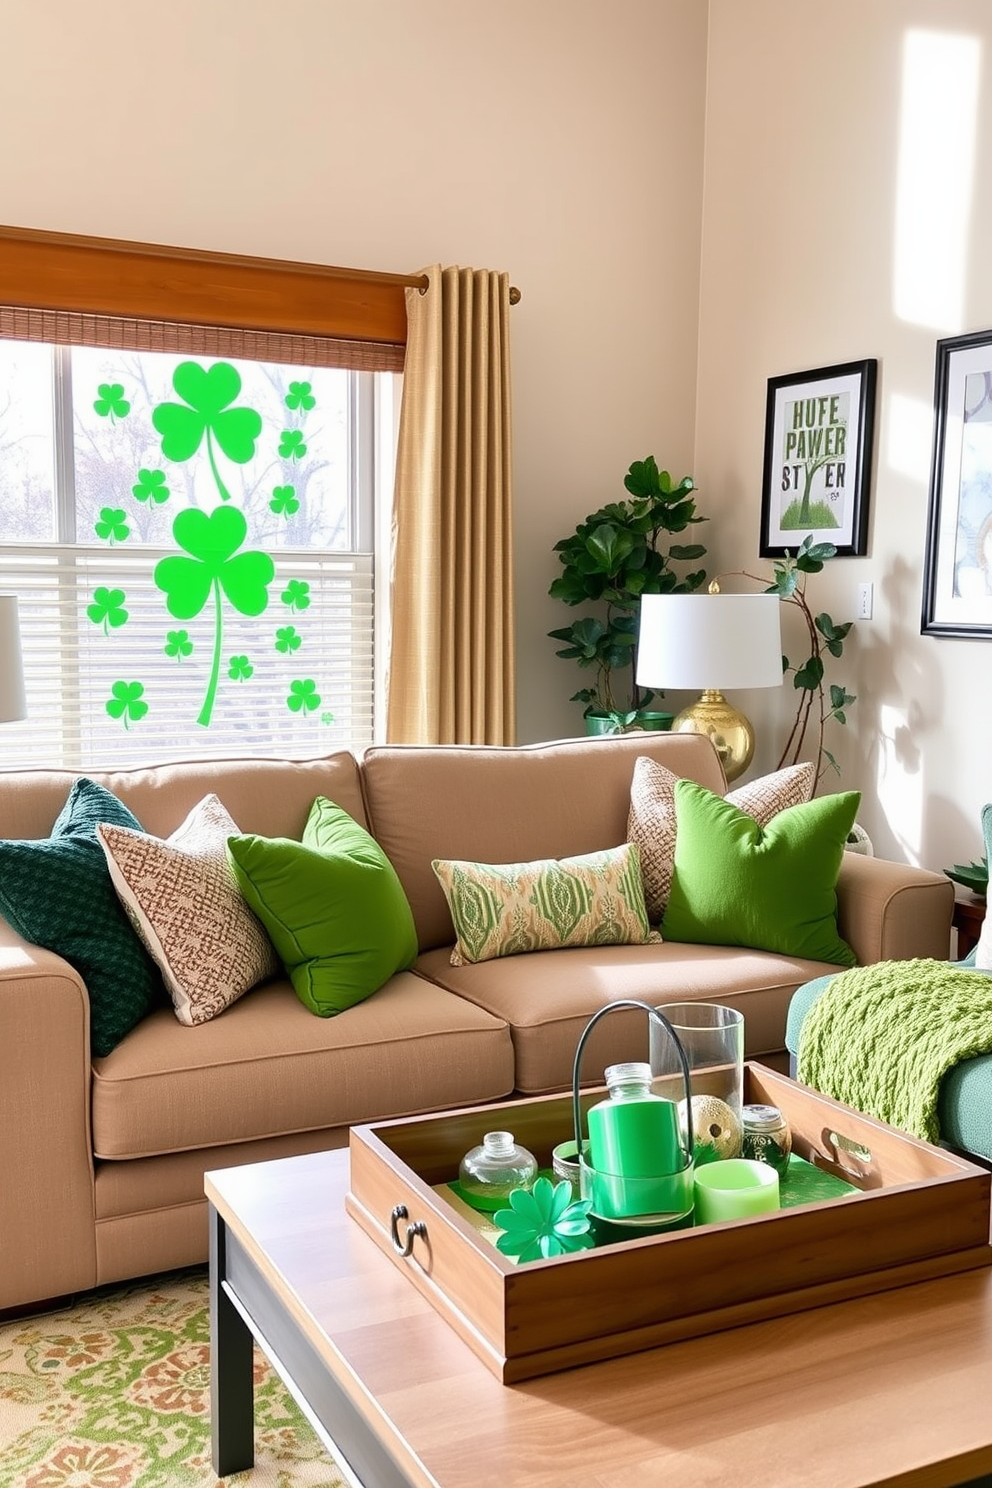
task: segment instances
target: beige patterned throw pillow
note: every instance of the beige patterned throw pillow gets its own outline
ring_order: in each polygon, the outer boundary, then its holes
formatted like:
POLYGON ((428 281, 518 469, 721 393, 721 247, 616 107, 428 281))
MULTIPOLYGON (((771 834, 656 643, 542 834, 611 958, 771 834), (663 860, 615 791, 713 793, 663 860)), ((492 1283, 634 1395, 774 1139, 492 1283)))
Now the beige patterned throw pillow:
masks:
POLYGON ((191 1026, 211 1020, 256 984, 276 972, 281 965, 263 928, 242 897, 226 856, 226 841, 239 830, 216 795, 207 795, 191 811, 179 828, 166 841, 125 827, 101 824, 96 827, 115 889, 136 930, 161 971, 180 1023, 191 1026))
MULTIPOLYGON (((637 757, 633 773, 627 835, 628 840, 639 847, 647 912, 651 923, 659 923, 664 915, 670 891, 676 840, 675 785, 678 777, 666 767, 647 757, 637 757)), ((811 762, 801 762, 752 781, 727 794, 726 799, 765 827, 783 809, 810 801, 815 784, 815 765, 811 762)))
POLYGON ((434 860, 432 866, 445 893, 458 938, 451 954, 451 964, 457 966, 526 952, 575 946, 660 942, 661 936, 650 928, 645 909, 638 850, 629 843, 614 849, 564 859, 496 865, 454 860, 434 860))

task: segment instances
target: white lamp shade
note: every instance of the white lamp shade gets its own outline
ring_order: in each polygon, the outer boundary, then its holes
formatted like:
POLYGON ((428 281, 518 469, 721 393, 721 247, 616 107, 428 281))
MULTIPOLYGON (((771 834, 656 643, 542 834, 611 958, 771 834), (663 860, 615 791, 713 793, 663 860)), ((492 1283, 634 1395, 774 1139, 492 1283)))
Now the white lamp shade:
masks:
POLYGON ((0 722, 8 722, 22 719, 27 716, 16 596, 11 594, 0 594, 0 722))
POLYGON ((777 594, 672 594, 643 596, 640 603, 640 623, 636 670, 636 683, 649 688, 680 688, 704 690, 746 689, 780 685, 783 679, 780 604, 777 594))

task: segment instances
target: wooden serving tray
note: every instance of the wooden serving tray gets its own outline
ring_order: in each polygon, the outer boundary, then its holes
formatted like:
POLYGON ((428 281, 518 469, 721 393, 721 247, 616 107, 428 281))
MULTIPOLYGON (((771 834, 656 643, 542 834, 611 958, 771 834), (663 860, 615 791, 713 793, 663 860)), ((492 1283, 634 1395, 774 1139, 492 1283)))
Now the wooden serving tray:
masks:
MULTIPOLYGON (((665 1233, 524 1265, 505 1258, 432 1187, 456 1178, 460 1160, 490 1130, 507 1129, 548 1168, 553 1146, 572 1137, 572 1094, 500 1103, 430 1116, 356 1126, 350 1133, 350 1183, 346 1209, 497 1376, 506 1383, 991 1263, 992 1172, 852 1110, 755 1063, 744 1068, 744 1102, 777 1105, 789 1121, 797 1155, 855 1185, 861 1191, 841 1200, 807 1204, 744 1220, 665 1233)), ((600 1091, 583 1093, 584 1107, 602 1096, 600 1091)))

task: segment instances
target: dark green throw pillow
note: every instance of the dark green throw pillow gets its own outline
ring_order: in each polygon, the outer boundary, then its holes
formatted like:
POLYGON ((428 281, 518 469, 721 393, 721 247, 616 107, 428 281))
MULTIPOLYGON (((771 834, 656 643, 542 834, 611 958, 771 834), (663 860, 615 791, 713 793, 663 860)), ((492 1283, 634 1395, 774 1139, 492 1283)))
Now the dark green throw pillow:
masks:
POLYGON ((76 780, 47 840, 0 840, 0 912, 26 940, 59 954, 77 969, 85 981, 90 1003, 91 1052, 98 1057, 108 1054, 151 1008, 161 985, 159 974, 138 939, 114 890, 106 860, 96 833, 97 823, 110 823, 142 830, 135 817, 111 792, 85 777, 76 780))
POLYGON ((301 1001, 315 1014, 331 1017, 372 995, 396 972, 410 967, 419 951, 411 908, 396 872, 378 844, 345 810, 320 796, 313 803, 301 843, 292 839, 241 835, 228 838, 228 856, 243 897, 264 926, 301 1001))
POLYGON ((747 947, 846 966, 855 965, 855 954, 838 933, 836 921, 836 883, 847 839, 861 801, 858 791, 826 796, 782 810, 765 828, 731 803, 694 782, 680 778, 675 787, 677 829, 672 888, 661 928, 665 940, 747 947))

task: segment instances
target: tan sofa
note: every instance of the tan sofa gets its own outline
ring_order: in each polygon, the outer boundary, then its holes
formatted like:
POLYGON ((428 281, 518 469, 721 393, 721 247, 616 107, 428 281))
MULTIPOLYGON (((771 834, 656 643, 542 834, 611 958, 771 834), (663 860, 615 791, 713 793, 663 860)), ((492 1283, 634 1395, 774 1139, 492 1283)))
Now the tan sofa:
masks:
MULTIPOLYGON (((300 838, 313 797, 326 794, 370 829, 395 866, 413 907, 421 953, 414 969, 397 975, 367 1001, 332 1019, 311 1015, 281 978, 259 986, 210 1023, 182 1027, 169 1006, 158 1007, 105 1058, 90 1058, 87 993, 77 972, 59 957, 26 943, 0 920, 0 1310, 205 1259, 207 1246, 203 1171, 344 1144, 352 1123, 567 1088, 578 1036, 594 1012, 614 999, 721 1001, 743 1010, 749 1057, 782 1051, 787 1006, 795 988, 832 967, 756 951, 669 943, 550 951, 454 968, 449 961, 452 921, 430 864, 433 856, 502 863, 581 854, 624 841, 634 758, 644 753, 718 791, 726 785, 710 743, 698 737, 647 734, 510 749, 382 747, 303 762, 248 761, 187 763, 90 775, 124 800, 148 832, 167 837, 205 793, 216 792, 243 832, 300 838)), ((953 890, 944 876, 847 853, 838 889, 840 930, 862 960, 947 955, 953 890)), ((54 770, 0 774, 0 822, 7 838, 47 837, 74 777, 54 770)), ((635 1011, 602 1020, 588 1046, 588 1079, 597 1080, 609 1059, 645 1057, 647 1020, 635 1011)))

